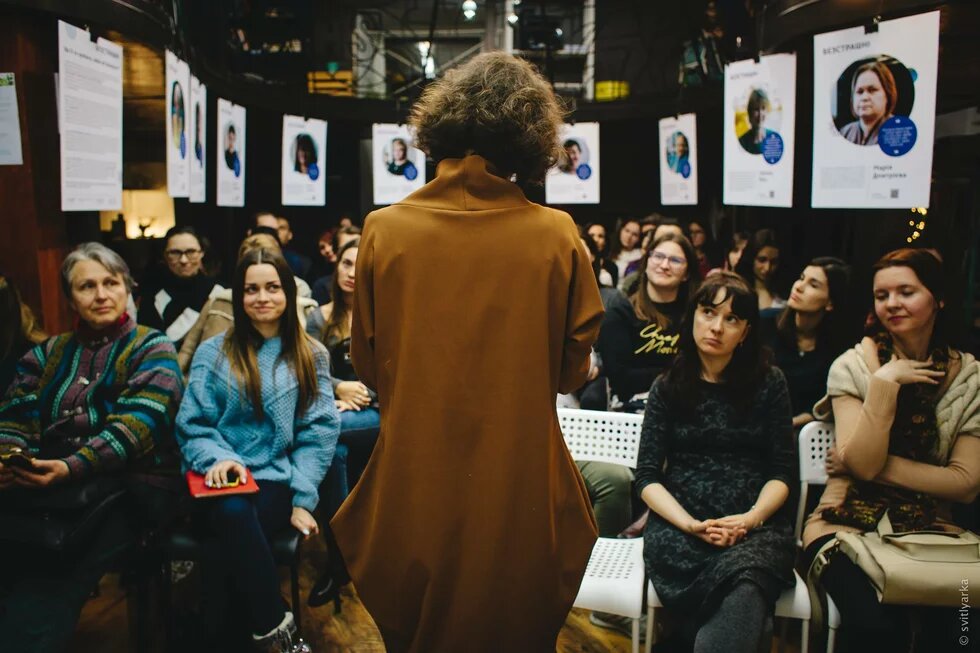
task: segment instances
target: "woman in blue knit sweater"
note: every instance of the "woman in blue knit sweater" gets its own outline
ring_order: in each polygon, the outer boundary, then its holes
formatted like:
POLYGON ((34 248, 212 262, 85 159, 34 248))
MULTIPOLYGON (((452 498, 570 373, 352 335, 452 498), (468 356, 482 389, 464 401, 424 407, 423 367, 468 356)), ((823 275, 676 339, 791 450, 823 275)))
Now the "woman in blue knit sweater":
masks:
POLYGON ((233 285, 234 324, 225 335, 212 338, 200 346, 194 356, 186 395, 177 416, 177 435, 186 468, 204 474, 208 485, 222 487, 234 473, 244 480, 251 472, 261 488, 257 494, 221 497, 203 502, 200 515, 203 526, 220 546, 223 571, 239 596, 244 598, 254 639, 264 651, 303 651, 293 640, 296 630, 293 617, 280 596, 278 574, 267 539, 290 524, 308 537, 319 530, 312 513, 318 501, 317 489, 332 460, 339 427, 329 375, 328 356, 323 346, 305 334, 296 313, 295 279, 281 254, 258 248, 239 259, 233 285))

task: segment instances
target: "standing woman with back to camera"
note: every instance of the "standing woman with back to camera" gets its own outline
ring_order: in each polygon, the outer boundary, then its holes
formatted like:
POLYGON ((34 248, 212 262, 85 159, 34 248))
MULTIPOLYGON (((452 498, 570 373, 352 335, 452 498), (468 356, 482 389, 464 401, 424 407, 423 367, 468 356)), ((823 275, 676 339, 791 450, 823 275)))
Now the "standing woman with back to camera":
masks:
POLYGON ((417 145, 438 163, 435 179, 399 203, 368 216, 357 259, 351 353, 358 378, 379 393, 382 432, 363 476, 331 523, 360 597, 379 627, 388 652, 551 652, 577 592, 597 535, 588 495, 562 438, 555 407, 556 395, 579 389, 587 378, 591 350, 603 313, 595 276, 573 220, 565 213, 528 202, 518 183, 539 183, 561 155, 558 133, 564 118, 549 84, 526 62, 502 53, 485 53, 430 84, 411 114, 417 145))

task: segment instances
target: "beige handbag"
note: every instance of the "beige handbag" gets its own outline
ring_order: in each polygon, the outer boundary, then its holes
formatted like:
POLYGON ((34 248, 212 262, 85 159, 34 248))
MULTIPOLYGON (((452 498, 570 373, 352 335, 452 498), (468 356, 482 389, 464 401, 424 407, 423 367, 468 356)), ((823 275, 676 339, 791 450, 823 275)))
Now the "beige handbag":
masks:
POLYGON ((853 561, 868 577, 875 588, 881 603, 894 604, 962 607, 964 594, 971 586, 980 588, 980 538, 969 530, 958 534, 941 531, 919 531, 895 533, 886 512, 874 532, 860 533, 837 532, 840 551, 853 561))

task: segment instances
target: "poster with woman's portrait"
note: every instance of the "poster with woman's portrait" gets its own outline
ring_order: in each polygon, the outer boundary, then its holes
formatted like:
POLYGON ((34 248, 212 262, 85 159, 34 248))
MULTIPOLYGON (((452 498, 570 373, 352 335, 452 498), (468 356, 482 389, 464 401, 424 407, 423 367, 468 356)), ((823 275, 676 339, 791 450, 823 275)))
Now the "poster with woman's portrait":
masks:
POLYGON ((795 129, 796 54, 778 54, 763 57, 757 62, 752 59, 726 64, 725 73, 723 202, 730 205, 790 207, 792 203, 795 129))
POLYGON ((412 146, 413 140, 406 125, 375 123, 372 130, 373 201, 375 205, 386 205, 398 202, 425 184, 425 154, 412 146))
POLYGON ((189 125, 190 145, 190 203, 203 203, 206 199, 206 147, 207 125, 207 88, 192 74, 190 80, 190 107, 189 111, 190 121, 189 125))
POLYGON ((299 116, 283 115, 282 144, 281 203, 285 206, 322 206, 326 204, 324 167, 326 154, 327 122, 319 119, 305 119, 299 116))
POLYGON ((599 174, 599 123, 584 123, 566 124, 562 130, 560 137, 563 155, 556 166, 548 174, 545 180, 546 202, 550 204, 595 204, 599 202, 600 193, 599 174))
POLYGON ((217 206, 241 207, 245 204, 246 108, 219 97, 217 103, 216 145, 217 159, 216 163, 217 177, 217 206))
POLYGON ((812 206, 819 208, 892 208, 927 207, 929 202, 934 135, 939 31, 939 11, 880 22, 877 31, 868 33, 863 26, 814 36, 814 117, 812 183, 812 206))
POLYGON ((170 196, 185 198, 189 196, 190 150, 188 125, 189 121, 190 86, 190 76, 188 64, 168 50, 165 52, 166 90, 165 104, 166 110, 165 130, 168 191, 170 196))
POLYGON ((662 205, 694 205, 698 204, 697 183, 697 159, 696 114, 690 113, 664 118, 659 121, 660 178, 661 201, 662 205))

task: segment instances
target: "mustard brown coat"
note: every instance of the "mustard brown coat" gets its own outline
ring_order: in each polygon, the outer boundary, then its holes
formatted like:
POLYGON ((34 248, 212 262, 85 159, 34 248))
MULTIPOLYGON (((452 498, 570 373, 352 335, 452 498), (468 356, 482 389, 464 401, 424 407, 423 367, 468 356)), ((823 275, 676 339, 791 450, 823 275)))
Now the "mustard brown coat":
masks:
POLYGON ((557 636, 573 603, 597 535, 586 489, 564 443, 556 415, 556 393, 569 393, 584 384, 603 309, 588 254, 569 215, 528 202, 518 186, 492 173, 485 159, 474 155, 441 161, 434 180, 399 203, 368 215, 358 253, 351 353, 358 377, 379 393, 382 432, 363 476, 331 523, 361 599, 379 627, 389 652, 439 653, 555 650, 557 636))

